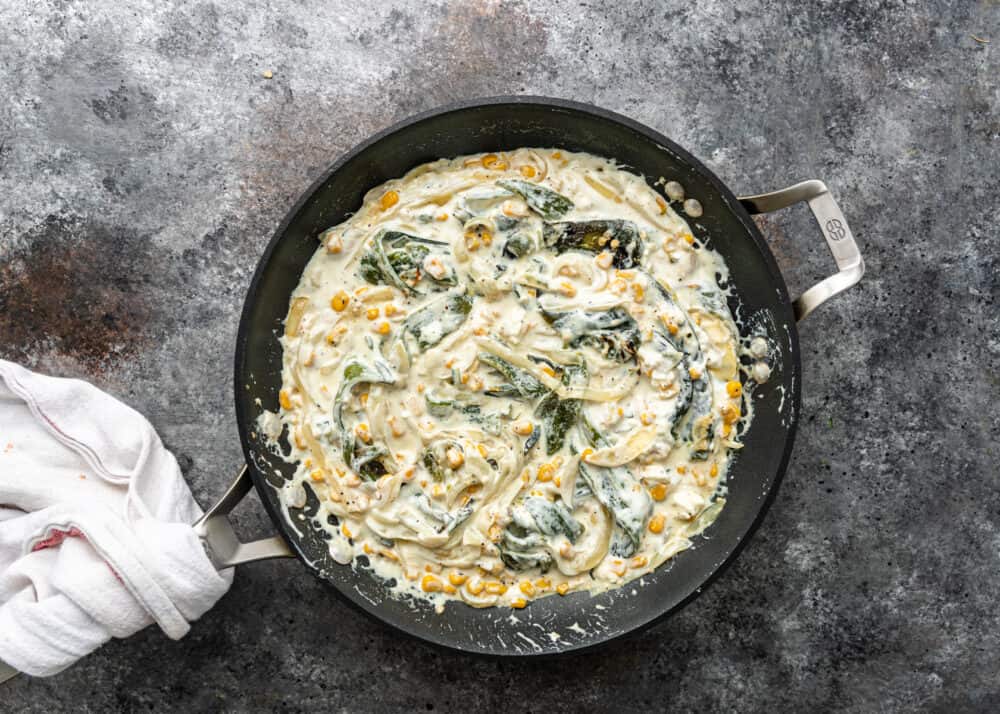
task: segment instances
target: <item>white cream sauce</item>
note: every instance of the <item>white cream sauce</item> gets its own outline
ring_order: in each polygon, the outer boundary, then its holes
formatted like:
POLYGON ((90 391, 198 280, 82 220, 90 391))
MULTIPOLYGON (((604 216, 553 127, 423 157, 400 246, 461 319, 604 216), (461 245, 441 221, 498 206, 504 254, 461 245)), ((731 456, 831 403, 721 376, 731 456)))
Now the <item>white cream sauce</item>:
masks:
MULTIPOLYGON (((280 423, 287 427, 296 477, 281 491, 286 507, 301 507, 308 487, 320 498, 316 521, 331 532, 331 556, 342 564, 366 556, 375 575, 395 580, 397 591, 441 603, 456 598, 474 606, 520 606, 547 594, 616 588, 652 570, 691 544, 691 538, 710 524, 724 504, 721 485, 737 441, 737 423, 749 420, 740 382, 740 337, 716 278, 728 276, 722 258, 695 240, 684 218, 642 179, 592 155, 537 149, 435 161, 370 191, 356 215, 320 235, 322 243, 294 291, 285 327, 280 423)), ((664 188, 675 206, 685 198, 683 188, 673 181, 664 188)), ((264 413, 260 430, 277 439, 276 417, 264 413)))

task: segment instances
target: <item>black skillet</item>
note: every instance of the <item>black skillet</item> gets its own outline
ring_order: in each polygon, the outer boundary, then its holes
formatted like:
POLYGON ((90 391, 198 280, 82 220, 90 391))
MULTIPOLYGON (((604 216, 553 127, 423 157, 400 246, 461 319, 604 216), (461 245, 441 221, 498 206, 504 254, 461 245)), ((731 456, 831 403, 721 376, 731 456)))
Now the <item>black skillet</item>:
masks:
POLYGON ((774 497, 791 453, 800 403, 800 362, 796 321, 830 297, 858 282, 864 271, 863 262, 843 215, 821 181, 808 181, 774 193, 739 199, 699 161, 659 133, 617 114, 574 102, 540 97, 500 97, 464 102, 418 115, 381 132, 340 158, 308 189, 277 230, 260 261, 248 292, 238 332, 235 366, 236 413, 247 466, 220 502, 196 525, 218 567, 293 554, 342 597, 375 618, 419 639, 460 651, 501 656, 553 654, 590 648, 652 625, 693 599, 733 560, 759 524, 774 497), (283 355, 278 341, 293 289, 317 246, 317 234, 357 210, 366 191, 424 162, 443 157, 514 149, 520 147, 552 147, 609 157, 651 182, 660 177, 677 181, 704 207, 702 217, 688 220, 697 237, 719 252, 730 267, 734 312, 766 330, 776 347, 771 380, 754 392, 755 417, 728 475, 728 502, 717 521, 686 550, 653 573, 618 590, 594 596, 584 593, 542 598, 515 614, 507 608, 476 609, 452 602, 438 615, 428 604, 389 598, 386 586, 363 567, 342 566, 332 562, 321 530, 311 525, 315 495, 296 516, 295 530, 284 519, 276 490, 294 469, 273 456, 256 432, 255 421, 263 409, 276 410, 283 355), (749 214, 774 210, 807 200, 841 269, 792 302, 772 255, 749 214), (247 544, 238 542, 225 516, 254 485, 280 536, 247 544))

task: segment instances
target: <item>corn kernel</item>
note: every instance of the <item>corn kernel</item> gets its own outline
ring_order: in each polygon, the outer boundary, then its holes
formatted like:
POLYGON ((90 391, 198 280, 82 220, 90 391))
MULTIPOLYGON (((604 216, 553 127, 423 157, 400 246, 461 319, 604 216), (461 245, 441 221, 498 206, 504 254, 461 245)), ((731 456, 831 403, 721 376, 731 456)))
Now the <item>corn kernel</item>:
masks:
POLYGON ((474 596, 477 596, 481 594, 485 588, 485 584, 477 578, 468 580, 465 586, 467 591, 474 596))
POLYGON ((556 151, 551 154, 552 158, 557 160, 562 159, 563 155, 560 151, 556 151))
POLYGON ((451 572, 448 577, 449 583, 457 587, 465 584, 468 579, 467 575, 457 572, 451 572))
POLYGON ((532 178, 537 174, 536 169, 532 166, 528 165, 520 166, 520 173, 526 178, 532 178))
POLYGON ((718 467, 716 463, 712 463, 710 467, 709 474, 710 476, 715 477, 718 475, 718 467))
POLYGON ((343 248, 343 239, 339 234, 331 233, 325 243, 327 251, 332 254, 338 254, 342 252, 343 248))
POLYGON ((323 473, 321 469, 314 469, 310 474, 310 478, 315 482, 321 482, 324 478, 323 473))
POLYGON ((456 469, 460 467, 464 464, 464 455, 459 449, 452 447, 447 449, 446 453, 446 457, 448 464, 451 469, 456 469))
POLYGON ((732 380, 726 383, 726 388, 727 394, 732 398, 737 398, 741 396, 742 392, 742 387, 741 383, 737 380, 732 380))
POLYGON ((576 296, 577 290, 575 286, 571 283, 567 281, 562 281, 559 287, 561 293, 567 297, 571 298, 576 296))
POLYGON ((342 312, 348 305, 350 301, 350 297, 345 291, 341 290, 331 300, 331 307, 338 312, 342 312))
POLYGON ((676 469, 679 474, 684 474, 688 471, 686 466, 682 464, 677 466, 676 469))
POLYGON ((379 201, 379 204, 382 210, 387 210, 399 202, 399 193, 393 190, 390 190, 383 194, 379 201))
POLYGON ((480 455, 484 459, 488 457, 489 452, 487 448, 484 444, 480 443, 476 445, 477 452, 478 451, 480 455))
POLYGON ((527 601, 523 598, 515 598, 511 603, 511 607, 517 609, 522 609, 526 607, 527 601))
POLYGON ((440 222, 442 222, 447 221, 449 217, 449 213, 441 213, 436 216, 436 220, 440 222))
POLYGON ((496 581, 487 582, 485 586, 488 593, 498 595, 502 595, 508 590, 507 586, 500 582, 496 581))
POLYGON ((692 380, 696 380, 700 379, 701 375, 702 374, 700 370, 694 367, 690 367, 688 371, 690 376, 692 380))
POLYGON ((650 519, 648 527, 650 531, 655 534, 659 534, 663 531, 665 523, 665 518, 661 515, 655 515, 650 519))
POLYGON ((537 480, 541 482, 547 482, 552 480, 555 472, 555 467, 551 464, 547 463, 538 467, 537 476, 537 480))
POLYGON ((569 589, 569 584, 564 582, 559 584, 556 588, 557 593, 561 596, 566 595, 569 589))
POLYGON ((398 312, 398 308, 393 304, 391 303, 386 305, 384 309, 384 313, 386 317, 390 317, 394 315, 398 312))
POLYGON ((721 408, 720 413, 724 422, 724 423, 731 424, 737 422, 740 416, 740 412, 738 408, 731 404, 726 404, 721 408))
POLYGON ((532 422, 525 420, 515 422, 512 426, 513 433, 523 436, 527 436, 531 435, 534 429, 534 426, 532 422))
POLYGON ((348 527, 346 523, 341 525, 341 531, 344 536, 349 539, 353 538, 353 534, 348 527))
POLYGON ((287 390, 280 390, 279 395, 279 402, 282 408, 286 410, 292 410, 292 403, 289 395, 287 390))
POLYGON ((630 564, 632 568, 638 569, 646 567, 648 563, 648 557, 641 555, 633 558, 630 564))
POLYGON ((534 584, 531 581, 525 580, 520 582, 519 587, 522 593, 532 598, 535 595, 536 591, 534 584))
POLYGON ((421 588, 426 592, 440 592, 442 589, 442 582, 432 574, 426 574, 421 581, 421 588))
POLYGON ((482 158, 482 165, 486 168, 492 168, 498 161, 497 155, 493 154, 488 154, 482 158))
POLYGON ((695 241, 693 235, 689 234, 691 233, 687 233, 683 235, 683 240, 690 245, 693 245, 695 241))
POLYGON ((638 283, 632 283, 632 289, 633 293, 635 302, 641 302, 644 297, 644 289, 642 285, 638 283))
POLYGON ((540 590, 546 590, 551 588, 551 581, 546 578, 540 578, 533 583, 540 590))
POLYGON ((368 392, 364 392, 359 395, 359 402, 360 402, 362 406, 366 406, 369 398, 369 394, 368 392))
POLYGON ((667 205, 665 201, 661 196, 656 196, 656 202, 658 207, 661 215, 665 214, 667 209, 667 205))
POLYGON ((595 451, 591 448, 585 448, 581 453, 581 460, 586 461, 595 451))
POLYGON ((366 314, 367 319, 373 321, 379 317, 380 312, 378 307, 372 307, 367 309, 366 314))
POLYGON ((365 443, 369 444, 373 441, 367 423, 363 422, 355 426, 355 433, 358 438, 365 443))
POLYGON ((599 254, 595 259, 595 263, 601 268, 606 270, 611 267, 613 260, 613 256, 610 252, 604 251, 599 254))
POLYGON ((648 412, 643 412, 640 416, 640 422, 646 426, 651 425, 654 421, 654 415, 648 412))
POLYGON ((650 488, 650 494, 654 500, 659 501, 663 501, 666 497, 667 489, 665 484, 659 483, 650 488))
POLYGON ((455 594, 457 591, 455 587, 445 582, 442 587, 444 592, 448 594, 455 594))
POLYGON ((376 330, 377 333, 383 335, 388 335, 391 330, 391 326, 389 322, 383 320, 378 326, 376 330))

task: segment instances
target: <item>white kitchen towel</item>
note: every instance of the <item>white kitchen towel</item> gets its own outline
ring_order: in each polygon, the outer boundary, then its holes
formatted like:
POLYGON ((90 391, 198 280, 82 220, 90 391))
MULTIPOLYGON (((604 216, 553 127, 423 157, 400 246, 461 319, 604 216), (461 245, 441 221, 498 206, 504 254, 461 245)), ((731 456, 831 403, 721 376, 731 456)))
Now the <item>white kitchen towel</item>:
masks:
POLYGON ((189 625, 217 602, 231 585, 232 571, 216 572, 191 525, 202 513, 186 485, 173 455, 165 448, 150 423, 137 412, 86 382, 42 376, 0 359, 0 660, 32 676, 53 675, 114 637, 126 637, 155 622, 174 640, 189 632, 189 625))

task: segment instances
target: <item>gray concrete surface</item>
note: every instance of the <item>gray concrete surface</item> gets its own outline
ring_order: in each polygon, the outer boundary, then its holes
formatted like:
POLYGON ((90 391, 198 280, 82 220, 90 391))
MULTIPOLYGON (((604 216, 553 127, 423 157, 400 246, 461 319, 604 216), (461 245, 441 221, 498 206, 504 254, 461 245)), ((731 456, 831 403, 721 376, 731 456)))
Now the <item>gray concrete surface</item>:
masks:
MULTIPOLYGON (((178 643, 154 629, 112 644, 56 678, 15 681, 0 689, 3 711, 213 710, 476 711, 996 711, 1000 706, 1000 485, 996 436, 1000 423, 1000 246, 996 222, 1000 184, 1000 5, 994 0, 917 2, 904 0, 633 2, 389 2, 361 4, 300 0, 183 3, 52 0, 26 3, 2 0, 0 12, 0 355, 49 372, 88 378, 150 415, 203 504, 216 498, 240 461, 231 397, 231 362, 238 314, 251 271, 278 220, 321 168, 366 135, 414 112, 478 94, 533 93, 580 99, 619 111, 661 130, 700 157, 738 192, 755 192, 818 176, 832 185, 863 246, 869 269, 863 284, 802 325, 804 404, 797 445, 783 489, 757 537, 729 572, 700 599, 658 629, 595 654, 543 663, 470 660, 409 642, 350 610, 293 561, 241 567, 231 592, 178 643)), ((765 219, 763 226, 794 290, 809 285, 833 266, 805 209, 765 219)), ((266 532, 266 516, 251 507, 239 515, 246 534, 266 532)))

